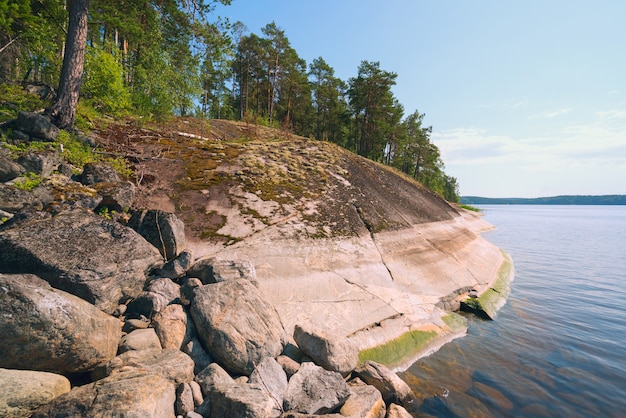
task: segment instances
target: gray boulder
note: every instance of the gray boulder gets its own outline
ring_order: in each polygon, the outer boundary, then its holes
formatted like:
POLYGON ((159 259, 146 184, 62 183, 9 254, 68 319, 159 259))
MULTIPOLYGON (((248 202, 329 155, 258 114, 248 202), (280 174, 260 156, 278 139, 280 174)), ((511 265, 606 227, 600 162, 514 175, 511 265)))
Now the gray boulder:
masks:
POLYGON ((298 372, 290 379, 284 401, 284 408, 287 412, 292 410, 297 412, 309 414, 322 414, 334 412, 339 409, 350 395, 350 391, 347 384, 339 373, 326 370, 310 362, 307 362, 302 364, 298 372))
POLYGON ((97 306, 107 313, 113 313, 122 298, 135 297, 140 293, 145 282, 146 274, 162 260, 157 251, 133 230, 113 221, 109 221, 90 212, 77 210, 69 212, 64 212, 54 217, 0 232, 0 272, 15 273, 33 273, 48 281, 53 287, 67 291, 97 306))
POLYGON ((340 372, 344 377, 353 371, 358 362, 358 349, 351 344, 345 337, 337 335, 333 335, 321 330, 306 326, 295 325, 293 337, 300 349, 318 365, 323 367, 328 370, 340 372))
POLYGON ((254 266, 248 261, 241 262, 228 260, 220 260, 213 258, 205 258, 195 262, 188 271, 188 275, 191 277, 199 278, 203 284, 211 284, 228 280, 246 279, 252 281, 256 281, 256 272, 254 266))
POLYGON ((95 382, 75 388, 70 392, 58 397, 46 405, 40 408, 33 414, 31 418, 68 417, 114 417, 143 418, 175 418, 174 406, 176 398, 174 385, 163 376, 146 371, 133 370, 116 374, 95 382))
POLYGON ((184 280, 181 286, 181 300, 182 304, 186 306, 190 305, 193 300, 195 296, 195 290, 203 285, 200 279, 191 277, 184 280))
POLYGON ((92 185, 103 182, 114 183, 119 183, 121 179, 113 167, 107 164, 99 163, 88 163, 84 165, 83 170, 79 178, 80 182, 85 185, 92 185))
POLYGON ((48 142, 52 142, 56 140, 60 130, 45 117, 39 114, 20 111, 18 114, 17 119, 13 121, 12 126, 14 130, 21 131, 29 136, 31 140, 39 140, 48 142))
POLYGON ((358 366, 354 371, 355 375, 369 385, 376 387, 381 394, 386 404, 396 403, 410 411, 414 409, 417 405, 417 400, 414 394, 408 385, 396 374, 385 366, 372 361, 366 361, 358 366))
POLYGON ((285 332, 277 312, 274 307, 261 298, 259 290, 247 280, 240 279, 203 286, 195 290, 195 297, 191 307, 191 314, 197 329, 198 334, 204 346, 215 359, 228 370, 234 374, 249 375, 264 357, 276 357, 281 353, 287 339, 285 332))
POLYGON ((189 356, 179 350, 173 349, 149 349, 138 351, 128 351, 117 356, 110 360, 107 364, 95 371, 92 375, 95 380, 99 378, 130 370, 148 370, 152 373, 159 374, 177 385, 184 382, 189 382, 193 380, 193 362, 189 356))
POLYGON ((161 350, 162 348, 158 336, 153 328, 147 328, 145 329, 137 329, 125 335, 121 338, 118 350, 120 354, 130 351, 148 350, 155 349, 161 350))
POLYGON ((37 370, 59 373, 81 373, 90 371, 97 366, 106 362, 115 356, 121 333, 119 320, 102 312, 92 305, 68 293, 54 289, 45 281, 33 275, 10 275, 0 274, 0 318, 12 318, 0 322, 0 367, 37 370))
POLYGON ((368 385, 360 385, 349 385, 350 395, 340 410, 340 414, 345 417, 352 418, 385 418, 386 414, 386 407, 380 392, 375 387, 368 385))
POLYGON ((134 184, 129 182, 101 182, 93 185, 93 187, 102 199, 99 204, 99 208, 105 207, 112 211, 121 212, 131 207, 135 198, 136 188, 134 184))
POLYGON ((30 152, 19 157, 17 161, 25 170, 27 172, 31 172, 42 176, 43 177, 47 177, 51 175, 53 171, 57 169, 61 162, 60 156, 55 152, 30 152))
POLYGON ((180 383, 176 390, 176 400, 175 409, 177 416, 182 416, 189 412, 194 412, 195 407, 193 395, 191 387, 189 383, 180 383))
POLYGON ((21 175, 24 171, 23 167, 11 159, 0 153, 0 182, 4 182, 12 180, 21 175))
POLYGON ((163 349, 172 348, 181 349, 185 343, 191 336, 186 337, 188 333, 188 321, 189 323, 188 315, 180 304, 172 304, 167 306, 153 318, 152 324, 163 349))
POLYGON ((0 369, 0 416, 7 418, 23 418, 30 417, 33 412, 39 407, 48 403, 57 397, 70 391, 71 387, 69 380, 65 377, 61 375, 45 372, 21 370, 0 369))
POLYGON ((35 195, 26 191, 20 189, 12 185, 6 184, 0 184, 0 210, 15 214, 21 210, 28 207, 33 207, 37 209, 42 209, 43 205, 35 195))
POLYGON ((250 383, 259 387, 270 395, 270 397, 276 401, 275 410, 276 415, 280 415, 282 411, 282 406, 288 383, 286 374, 279 363, 274 358, 266 357, 259 363, 253 372, 250 377, 250 383))
POLYGON ((165 263, 161 268, 156 271, 156 275, 160 277, 173 279, 177 279, 183 277, 187 272, 190 267, 193 260, 193 255, 191 250, 184 250, 175 258, 165 263))
POLYGON ((184 223, 174 214, 158 210, 144 210, 133 213, 127 225, 132 228, 158 249, 166 260, 171 260, 180 254, 186 248, 186 239, 184 227, 184 223))
POLYGON ((128 305, 128 314, 143 315, 148 318, 151 318, 171 304, 180 301, 180 286, 175 283, 170 279, 166 278, 160 278, 151 281, 146 288, 146 290, 142 292, 132 301, 128 305))
POLYGON ((281 415, 276 406, 276 401, 271 398, 269 394, 257 386, 245 384, 233 384, 231 385, 216 385, 210 395, 211 403, 211 417, 232 417, 265 418, 278 417, 281 415))
POLYGON ((194 381, 199 384, 206 397, 211 393, 216 385, 231 385, 235 384, 234 379, 220 366, 216 363, 212 363, 195 376, 194 381))
POLYGON ((206 351, 198 339, 193 335, 192 338, 182 347, 182 351, 190 356, 194 362, 195 365, 194 370, 195 374, 197 374, 204 370, 206 367, 213 363, 213 359, 210 354, 206 352, 206 351))

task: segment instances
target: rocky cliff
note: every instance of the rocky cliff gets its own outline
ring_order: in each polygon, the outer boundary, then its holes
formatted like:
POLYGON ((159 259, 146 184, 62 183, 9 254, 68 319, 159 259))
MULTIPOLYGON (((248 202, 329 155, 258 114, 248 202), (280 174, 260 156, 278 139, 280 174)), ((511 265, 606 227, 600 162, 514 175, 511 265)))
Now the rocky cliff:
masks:
POLYGON ((327 143, 292 136, 279 131, 234 122, 177 120, 165 126, 141 127, 133 123, 108 125, 85 139, 102 155, 115 155, 132 162, 135 174, 126 181, 105 164, 69 165, 64 157, 66 152, 41 117, 26 115, 13 122, 4 143, 22 145, 0 149, 0 312, 0 380, 8 390, 0 391, 0 412, 8 416, 98 416, 108 412, 116 416, 292 416, 334 413, 344 416, 398 416, 415 409, 410 391, 389 369, 400 368, 465 332, 464 319, 453 312, 463 307, 492 318, 507 296, 512 271, 507 256, 477 234, 490 226, 477 215, 457 209, 402 174, 327 143))

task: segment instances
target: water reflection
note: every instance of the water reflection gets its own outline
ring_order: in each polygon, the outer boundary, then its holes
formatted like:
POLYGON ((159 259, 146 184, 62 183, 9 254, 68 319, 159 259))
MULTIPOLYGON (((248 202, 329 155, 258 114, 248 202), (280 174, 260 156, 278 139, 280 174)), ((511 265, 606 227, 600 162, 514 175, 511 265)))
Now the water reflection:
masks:
POLYGON ((626 292, 624 285, 626 281, 626 208, 518 207, 500 207, 487 210, 487 219, 499 228, 485 237, 512 255, 516 268, 516 276, 509 301, 493 323, 469 317, 468 335, 445 346, 432 356, 419 361, 401 375, 415 392, 420 402, 418 416, 457 417, 620 417, 626 413, 626 325, 621 313, 626 292), (542 225, 534 229, 529 225, 542 225))

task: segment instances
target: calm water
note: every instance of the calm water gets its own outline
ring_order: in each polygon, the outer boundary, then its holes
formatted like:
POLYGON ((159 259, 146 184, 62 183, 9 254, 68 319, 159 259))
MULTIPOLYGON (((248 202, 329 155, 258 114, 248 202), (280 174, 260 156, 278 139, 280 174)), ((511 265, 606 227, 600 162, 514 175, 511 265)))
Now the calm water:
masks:
POLYGON ((452 342, 433 355, 416 363, 401 376, 414 389, 421 401, 420 411, 426 416, 453 417, 626 417, 626 206, 553 206, 495 205, 482 207, 486 219, 498 228, 482 236, 510 254, 514 261, 516 272, 509 300, 494 322, 471 319, 467 336, 452 342))

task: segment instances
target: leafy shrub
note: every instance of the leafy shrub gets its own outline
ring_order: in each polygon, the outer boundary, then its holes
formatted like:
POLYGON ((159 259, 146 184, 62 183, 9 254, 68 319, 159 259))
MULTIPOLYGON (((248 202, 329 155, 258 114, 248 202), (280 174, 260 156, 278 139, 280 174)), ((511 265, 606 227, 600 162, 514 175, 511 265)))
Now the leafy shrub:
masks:
POLYGON ((13 185, 21 190, 30 191, 37 187, 42 181, 42 177, 40 175, 30 172, 29 172, 17 181, 13 185))
POLYGON ((121 65, 113 55, 99 48, 88 47, 85 57, 85 76, 82 86, 82 91, 95 107, 114 114, 120 114, 129 108, 130 102, 130 95, 123 83, 123 70, 121 65))

